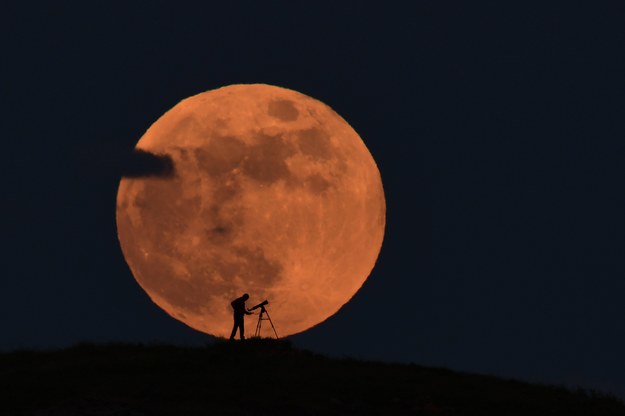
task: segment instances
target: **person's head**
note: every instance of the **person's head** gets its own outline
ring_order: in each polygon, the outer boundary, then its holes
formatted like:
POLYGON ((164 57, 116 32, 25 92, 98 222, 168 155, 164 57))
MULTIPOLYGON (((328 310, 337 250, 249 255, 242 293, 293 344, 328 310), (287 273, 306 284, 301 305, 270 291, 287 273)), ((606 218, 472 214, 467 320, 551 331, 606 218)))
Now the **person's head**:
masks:
POLYGON ((245 301, 249 299, 249 296, 246 292, 242 297, 243 300, 245 301))

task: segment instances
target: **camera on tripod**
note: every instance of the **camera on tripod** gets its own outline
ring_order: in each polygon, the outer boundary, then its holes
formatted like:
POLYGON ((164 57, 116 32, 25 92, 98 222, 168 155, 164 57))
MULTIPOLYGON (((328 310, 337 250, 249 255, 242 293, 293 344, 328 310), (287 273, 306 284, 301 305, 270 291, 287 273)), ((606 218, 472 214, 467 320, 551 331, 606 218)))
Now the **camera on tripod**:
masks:
POLYGON ((269 303, 268 300, 264 300, 264 301, 253 307, 248 310, 251 311, 252 311, 259 308, 263 308, 264 310, 264 306, 268 304, 269 303))

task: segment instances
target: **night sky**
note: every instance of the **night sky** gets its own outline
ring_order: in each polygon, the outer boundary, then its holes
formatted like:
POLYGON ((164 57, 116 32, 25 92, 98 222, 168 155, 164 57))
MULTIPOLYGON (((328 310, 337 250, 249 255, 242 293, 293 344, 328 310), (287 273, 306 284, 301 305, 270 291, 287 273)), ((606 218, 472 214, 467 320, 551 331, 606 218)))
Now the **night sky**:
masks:
POLYGON ((387 229, 377 266, 359 293, 330 320, 291 339, 298 346, 330 355, 403 362, 609 391, 625 398, 625 170, 625 5, 621 2, 587 2, 586 6, 542 2, 539 7, 502 2, 415 2, 409 7, 343 3, 324 7, 308 2, 268 6, 268 2, 239 5, 153 1, 144 6, 57 2, 0 6, 0 99, 3 141, 3 270, 0 289, 0 349, 65 347, 80 342, 160 342, 182 345, 204 345, 213 339, 172 319, 152 302, 135 281, 123 257, 116 235, 115 201, 120 175, 137 140, 158 117, 185 97, 233 83, 266 83, 294 89, 329 104, 360 134, 379 166, 387 198, 387 229))

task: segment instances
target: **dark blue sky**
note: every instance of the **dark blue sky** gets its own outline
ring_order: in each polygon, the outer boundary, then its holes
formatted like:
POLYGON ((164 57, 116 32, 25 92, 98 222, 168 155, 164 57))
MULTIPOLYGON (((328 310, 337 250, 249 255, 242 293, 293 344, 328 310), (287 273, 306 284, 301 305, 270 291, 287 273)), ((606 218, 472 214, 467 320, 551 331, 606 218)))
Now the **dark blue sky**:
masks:
POLYGON ((115 197, 122 162, 149 125, 181 99, 203 91, 234 83, 269 83, 294 89, 328 103, 358 131, 379 165, 386 192, 388 213, 385 244, 373 274, 353 300, 327 322, 292 339, 300 346, 334 355, 407 362, 544 382, 586 386, 625 395, 625 175, 624 168, 625 142, 625 6, 617 2, 510 6, 504 2, 431 2, 419 2, 405 9, 392 6, 269 6, 264 2, 246 6, 215 6, 211 3, 151 2, 149 8, 61 2, 1 6, 0 19, 2 61, 0 87, 3 140, 3 266, 0 294, 0 349, 59 347, 83 341, 161 342, 202 345, 210 339, 168 317, 140 290, 125 263, 115 233, 115 197))

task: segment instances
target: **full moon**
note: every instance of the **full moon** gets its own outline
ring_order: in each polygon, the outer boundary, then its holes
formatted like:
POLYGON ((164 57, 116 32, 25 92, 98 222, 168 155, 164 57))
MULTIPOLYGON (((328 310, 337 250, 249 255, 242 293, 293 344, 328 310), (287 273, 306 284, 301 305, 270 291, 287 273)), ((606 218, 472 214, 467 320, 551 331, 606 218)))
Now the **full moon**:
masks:
MULTIPOLYGON (((124 256, 136 280, 154 302, 174 318, 199 331, 221 337, 229 336, 233 323, 230 301, 249 292, 248 308, 267 299, 267 309, 280 337, 305 331, 330 317, 352 298, 370 274, 376 262, 383 240, 385 224, 385 199, 379 171, 373 158, 360 137, 345 120, 324 103, 292 90, 263 84, 227 85, 183 100, 160 117, 137 142, 136 149, 170 157, 174 165, 174 174, 170 176, 124 177, 119 184, 116 215, 118 236, 124 256)), ((258 316, 246 318, 246 335, 253 335, 258 316)), ((263 324, 263 336, 271 336, 271 326, 263 324)))

